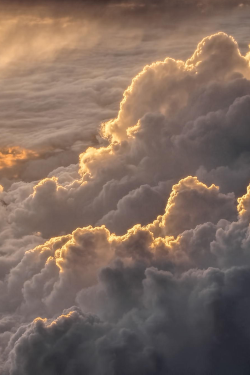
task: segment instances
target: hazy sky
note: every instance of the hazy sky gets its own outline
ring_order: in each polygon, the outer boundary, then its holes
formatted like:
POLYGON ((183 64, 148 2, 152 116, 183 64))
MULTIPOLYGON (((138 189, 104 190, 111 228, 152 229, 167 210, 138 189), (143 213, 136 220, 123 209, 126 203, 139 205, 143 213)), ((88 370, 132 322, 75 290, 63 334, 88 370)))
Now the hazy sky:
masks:
POLYGON ((0 1, 0 256, 0 373, 4 375, 211 375, 248 375, 250 371, 249 355, 250 333, 250 243, 249 239, 250 209, 250 6, 249 1, 226 0, 116 1, 23 1, 0 1))

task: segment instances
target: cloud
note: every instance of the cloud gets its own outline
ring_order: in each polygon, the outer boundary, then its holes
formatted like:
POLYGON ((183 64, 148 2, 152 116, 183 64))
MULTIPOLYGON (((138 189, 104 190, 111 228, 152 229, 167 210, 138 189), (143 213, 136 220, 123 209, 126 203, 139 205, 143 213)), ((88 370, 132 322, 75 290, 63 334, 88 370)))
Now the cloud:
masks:
MULTIPOLYGON (((179 0, 173 0, 169 1, 165 0, 160 0, 154 3, 149 0, 95 0, 90 3, 88 0, 75 0, 71 1, 65 0, 55 0, 51 1, 47 0, 28 0, 22 1, 18 0, 14 0, 12 5, 20 7, 34 6, 43 7, 49 7, 53 9, 59 9, 59 13, 64 9, 70 9, 70 4, 72 12, 72 7, 78 9, 79 12, 83 9, 88 10, 92 14, 94 8, 96 14, 98 14, 98 8, 104 9, 108 9, 109 12, 116 11, 119 15, 118 11, 127 13, 128 14, 134 13, 138 15, 143 14, 150 10, 156 12, 162 10, 181 13, 184 10, 192 11, 196 10, 207 11, 213 9, 224 8, 231 8, 239 6, 241 7, 249 4, 249 0, 238 1, 240 0, 223 0, 219 3, 214 0, 187 0, 183 1, 179 0)), ((2 5, 6 5, 6 1, 2 1, 2 5)))
MULTIPOLYGON (((92 286, 96 283, 99 270, 116 257, 130 258, 148 263, 157 255, 157 247, 167 246, 168 241, 164 246, 164 239, 167 233, 170 243, 179 244, 179 236, 175 241, 174 236, 180 235, 183 231, 195 229, 198 224, 210 222, 210 229, 213 236, 215 225, 222 220, 237 218, 235 207, 235 199, 233 194, 221 194, 215 186, 208 187, 200 182, 195 178, 188 177, 173 187, 164 215, 157 218, 153 223, 143 227, 137 224, 123 236, 112 235, 105 227, 92 227, 78 228, 70 235, 53 238, 29 251, 27 247, 32 238, 27 237, 23 239, 23 246, 18 253, 14 252, 11 259, 10 245, 5 244, 6 249, 5 256, 1 258, 3 271, 2 280, 8 273, 7 284, 3 283, 3 287, 6 287, 7 299, 4 304, 5 308, 16 309, 19 305, 22 310, 26 310, 25 314, 36 314, 43 311, 47 314, 56 314, 60 305, 62 309, 71 306, 75 301, 76 295, 83 287, 87 288, 92 286), (196 211, 191 212, 191 207, 197 207, 196 211)), ((12 240, 13 245, 21 246, 21 240, 12 240)))
POLYGON ((1 150, 0 153, 0 169, 9 168, 15 165, 28 159, 30 159, 38 157, 38 155, 34 152, 32 150, 28 150, 22 149, 18 147, 9 147, 11 148, 1 150))
POLYGON ((247 8, 236 11, 232 15, 224 12, 222 17, 204 16, 201 29, 195 22, 193 7, 183 10, 184 17, 174 19, 172 11, 163 11, 161 1, 155 8, 146 12, 150 18, 149 22, 144 11, 141 15, 139 10, 128 10, 128 3, 124 8, 115 4, 97 5, 92 8, 92 15, 86 9, 86 4, 57 2, 52 12, 51 2, 44 7, 35 6, 38 2, 26 3, 22 1, 15 5, 1 2, 1 30, 0 45, 2 52, 0 60, 0 75, 2 88, 0 96, 1 115, 0 122, 1 135, 0 148, 17 147, 30 150, 40 156, 35 160, 29 159, 1 171, 0 182, 7 190, 14 181, 32 182, 45 178, 55 169, 77 163, 80 155, 89 146, 96 146, 98 142, 97 135, 100 123, 115 117, 124 90, 134 75, 138 73, 146 63, 162 59, 167 55, 185 60, 192 52, 194 46, 200 38, 219 29, 225 30, 239 39, 241 50, 246 51, 248 43, 248 31, 246 26, 240 36, 236 27, 239 23, 244 25, 248 10, 247 8), (160 15, 165 19, 160 21, 160 15))
MULTIPOLYGON (((0 45, 1 49, 0 68, 0 76, 2 87, 0 98, 1 111, 0 126, 1 131, 0 150, 18 148, 32 152, 39 156, 35 159, 29 156, 20 163, 17 157, 17 163, 1 171, 0 182, 7 189, 15 181, 37 181, 48 176, 49 173, 61 166, 67 167, 72 164, 77 164, 80 153, 90 146, 94 146, 98 144, 97 136, 99 123, 116 115, 116 109, 123 92, 133 74, 127 75, 123 73, 127 69, 126 65, 117 74, 117 66, 111 62, 118 41, 108 42, 109 37, 115 33, 112 27, 107 28, 104 34, 98 20, 91 20, 85 15, 79 19, 69 15, 56 15, 31 6, 25 12, 20 4, 16 13, 7 7, 3 7, 1 19, 1 28, 0 45), (104 53, 109 45, 111 57, 105 57, 104 53)), ((141 31, 127 33, 126 45, 118 49, 118 53, 128 47, 135 44, 141 36, 141 31), (133 41, 131 34, 136 37, 133 41)), ((119 40, 121 32, 116 36, 119 40)))
POLYGON ((198 46, 192 57, 185 62, 168 58, 162 62, 157 62, 145 67, 133 80, 131 85, 125 92, 117 118, 103 124, 103 132, 110 140, 101 140, 99 147, 91 147, 80 155, 79 175, 75 166, 69 167, 64 173, 62 169, 35 185, 35 183, 15 185, 15 194, 10 190, 1 192, 2 199, 6 204, 8 222, 14 237, 40 232, 44 238, 66 234, 78 227, 90 225, 104 224, 114 232, 121 234, 137 223, 148 224, 158 215, 162 214, 172 186, 188 175, 197 175, 206 183, 220 185, 223 193, 235 192, 236 196, 244 194, 250 176, 248 142, 248 128, 250 85, 248 80, 250 72, 248 55, 242 56, 234 39, 223 32, 204 39, 198 46), (28 192, 19 199, 19 190, 28 192), (151 206, 148 197, 156 203, 151 206))
POLYGON ((0 233, 1 254, 0 259, 0 338, 1 372, 5 375, 56 374, 75 375, 82 372, 96 375, 115 374, 223 374, 249 374, 249 289, 250 267, 249 242, 250 205, 249 168, 249 122, 250 74, 249 55, 241 55, 236 40, 223 33, 218 33, 202 40, 189 60, 183 61, 168 58, 145 67, 134 79, 124 94, 117 117, 104 123, 98 144, 81 153, 78 165, 57 168, 48 177, 37 182, 17 182, 0 191, 1 212, 0 233))
MULTIPOLYGON (((206 374, 208 370, 217 374, 229 370, 233 374, 239 367, 244 375, 248 373, 248 353, 245 349, 250 341, 247 330, 249 310, 249 281, 250 277, 248 239, 249 216, 244 215, 248 210, 249 193, 238 201, 238 220, 231 222, 222 219, 216 224, 200 221, 199 225, 182 233, 177 239, 170 237, 155 237, 148 227, 135 226, 124 236, 113 236, 103 227, 77 229, 72 235, 54 239, 26 253, 21 263, 12 270, 8 279, 10 297, 19 292, 20 313, 26 316, 36 309, 44 316, 48 315, 52 305, 59 310, 77 302, 79 307, 67 309, 56 319, 37 318, 31 323, 23 322, 12 336, 4 353, 7 359, 3 367, 3 374, 30 374, 36 371, 39 375, 45 372, 75 374, 83 369, 91 373, 104 374, 108 371, 125 374, 170 372, 206 374), (93 279, 92 271, 100 277, 98 282, 93 279), (38 303, 46 305, 49 311, 45 311, 38 303)), ((192 179, 204 188, 203 195, 210 194, 214 187, 209 188, 192 179)), ((203 211, 209 210, 209 205, 203 211)))

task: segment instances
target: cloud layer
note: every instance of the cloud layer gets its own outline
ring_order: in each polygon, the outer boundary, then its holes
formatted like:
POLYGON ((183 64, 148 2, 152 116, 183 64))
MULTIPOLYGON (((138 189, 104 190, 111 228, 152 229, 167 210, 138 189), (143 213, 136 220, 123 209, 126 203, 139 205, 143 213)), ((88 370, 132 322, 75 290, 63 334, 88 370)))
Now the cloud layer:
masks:
POLYGON ((186 62, 168 58, 145 67, 134 79, 124 94, 117 117, 103 124, 99 145, 88 149, 80 155, 79 168, 75 165, 59 168, 38 183, 18 182, 0 192, 1 211, 0 232, 1 249, 0 266, 1 317, 0 326, 1 371, 4 375, 59 374, 76 375, 84 372, 97 375, 116 374, 171 374, 248 374, 250 369, 248 348, 250 339, 249 326, 249 305, 250 254, 249 249, 250 197, 250 164, 249 145, 250 101, 250 73, 249 54, 242 56, 235 40, 224 33, 218 33, 202 40, 193 55, 186 62))
POLYGON ((236 214, 234 195, 222 195, 215 186, 208 187, 192 177, 187 177, 174 187, 164 215, 148 226, 135 226, 124 236, 111 235, 104 226, 79 228, 71 235, 55 238, 25 253, 21 261, 12 268, 2 285, 2 301, 3 311, 1 340, 3 344, 2 355, 5 360, 2 370, 4 374, 62 374, 76 374, 84 370, 92 374, 122 373, 131 374, 136 372, 140 374, 177 373, 200 374, 229 372, 234 375, 240 368, 241 374, 247 374, 249 370, 247 346, 249 342, 248 330, 250 261, 249 244, 249 192, 238 201, 238 219, 236 214), (184 225, 186 229, 178 237, 170 236, 183 230, 184 225), (45 317, 28 322, 38 315, 45 317), (52 320, 64 308, 63 314, 52 320), (211 208, 211 201, 215 205, 216 211, 211 208), (224 218, 236 218, 230 222, 224 218))
MULTIPOLYGON (((7 149, 18 150, 26 156, 21 162, 12 163, 0 169, 0 184, 7 188, 15 181, 37 181, 45 177, 56 168, 78 163, 79 154, 92 144, 95 148, 99 140, 97 135, 100 122, 108 120, 116 115, 123 92, 131 80, 145 65, 157 59, 161 60, 167 55, 186 60, 193 50, 195 44, 204 36, 222 29, 233 35, 239 40, 241 51, 248 50, 248 7, 240 8, 232 13, 226 12, 218 13, 214 16, 202 18, 202 28, 197 23, 193 13, 185 11, 185 18, 175 19, 171 14, 168 19, 160 20, 159 14, 154 18, 150 9, 150 20, 143 14, 142 18, 135 16, 135 23, 130 16, 116 17, 107 6, 107 23, 97 15, 90 16, 87 12, 81 13, 80 7, 70 6, 72 12, 60 13, 59 9, 64 9, 65 2, 56 7, 56 13, 48 7, 43 8, 32 6, 25 7, 25 2, 16 7, 16 13, 11 5, 7 6, 0 2, 2 6, 0 28, 0 46, 1 50, 0 65, 0 76, 1 84, 0 105, 1 109, 0 122, 1 137, 0 142, 0 153, 5 155, 7 149)), ((105 11, 99 3, 104 18, 105 11)), ((171 13, 161 11, 164 16, 171 13)), ((113 6, 114 13, 117 6, 113 6)))

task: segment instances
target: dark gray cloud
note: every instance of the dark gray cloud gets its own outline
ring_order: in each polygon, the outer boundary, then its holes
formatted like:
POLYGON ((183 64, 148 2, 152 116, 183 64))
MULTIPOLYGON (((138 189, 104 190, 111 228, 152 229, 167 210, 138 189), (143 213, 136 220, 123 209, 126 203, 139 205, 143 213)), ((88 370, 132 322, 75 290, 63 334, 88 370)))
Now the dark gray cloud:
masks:
POLYGON ((63 17, 72 17, 81 20, 86 17, 93 20, 97 20, 106 26, 118 24, 126 28, 136 25, 145 25, 149 24, 155 26, 160 25, 166 27, 167 22, 168 28, 171 29, 175 23, 190 18, 195 22, 199 16, 204 20, 208 16, 215 15, 239 8, 247 8, 250 4, 249 0, 174 0, 157 0, 153 1, 149 0, 93 0, 95 1, 86 0, 15 0, 10 3, 5 0, 1 0, 0 7, 4 12, 9 12, 13 14, 29 14, 31 13, 45 16, 49 15, 56 19, 63 17))
MULTIPOLYGON (((23 6, 27 5, 32 6, 39 6, 43 5, 50 6, 59 6, 64 7, 75 6, 79 8, 83 6, 91 8, 92 7, 105 7, 109 6, 110 8, 116 6, 123 10, 128 12, 137 11, 143 12, 149 9, 151 10, 166 9, 178 11, 182 12, 182 9, 195 8, 199 9, 204 10, 215 7, 216 8, 222 8, 229 7, 242 6, 246 4, 250 4, 248 0, 238 1, 240 0, 223 0, 218 3, 216 0, 200 0, 202 1, 194 0, 157 0, 153 2, 150 0, 133 0, 135 1, 127 0, 92 0, 94 1, 86 0, 18 0, 14 0, 12 4, 23 6)), ((2 4, 6 4, 4 0, 1 0, 2 4)))

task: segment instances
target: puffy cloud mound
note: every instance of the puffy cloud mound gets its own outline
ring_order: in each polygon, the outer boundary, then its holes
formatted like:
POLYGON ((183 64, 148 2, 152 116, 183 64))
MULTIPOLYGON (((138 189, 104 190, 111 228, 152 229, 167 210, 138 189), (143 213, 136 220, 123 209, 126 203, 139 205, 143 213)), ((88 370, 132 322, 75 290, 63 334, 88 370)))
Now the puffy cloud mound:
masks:
POLYGON ((147 226, 136 225, 123 236, 112 235, 104 226, 79 228, 70 235, 55 238, 26 252, 21 261, 12 268, 2 285, 2 331, 2 339, 7 341, 2 350, 2 358, 6 360, 2 367, 3 374, 14 375, 45 374, 77 374, 85 371, 91 374, 127 374, 177 374, 237 373, 247 374, 250 368, 248 348, 250 339, 249 326, 250 301, 249 192, 238 200, 238 218, 231 222, 224 218, 236 216, 233 194, 224 195, 214 186, 207 187, 195 178, 188 177, 173 187, 164 215, 147 226), (189 228, 177 236, 165 236, 166 231, 170 234, 183 230, 184 219, 189 228), (172 219, 179 211, 181 216, 179 220, 172 219), (186 214, 190 209, 190 217, 182 215, 183 210, 186 214), (38 314, 43 317, 30 322, 38 314), (198 209, 202 200, 202 212, 198 209), (195 211, 190 208, 190 201, 195 211))
POLYGON ((16 183, 7 191, 2 192, 0 198, 5 208, 7 220, 6 226, 15 238, 40 232, 43 238, 70 233, 77 227, 105 224, 113 233, 122 234, 136 223, 148 224, 158 215, 162 214, 173 185, 188 175, 197 176, 203 182, 209 185, 214 183, 220 187, 223 193, 233 192, 238 196, 244 194, 250 175, 249 137, 250 99, 250 78, 249 56, 242 56, 234 39, 222 33, 206 38, 200 43, 192 57, 185 62, 170 59, 147 66, 134 79, 131 85, 125 92, 117 118, 102 125, 102 132, 108 138, 102 140, 99 148, 90 148, 80 155, 80 164, 79 173, 74 165, 56 170, 39 183, 16 183))
POLYGON ((79 171, 75 165, 56 170, 38 183, 14 183, 9 190, 0 189, 1 214, 0 229, 0 371, 5 375, 58 374, 73 375, 84 373, 96 375, 117 374, 121 375, 186 374, 249 374, 250 255, 250 184, 249 126, 250 122, 250 72, 249 55, 242 56, 234 39, 220 32, 201 41, 192 57, 185 62, 168 59, 145 67, 125 92, 117 118, 102 125, 103 138, 99 148, 90 148, 80 155, 79 171))

